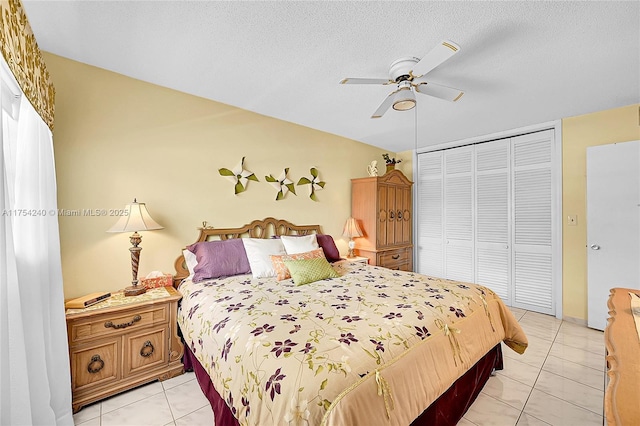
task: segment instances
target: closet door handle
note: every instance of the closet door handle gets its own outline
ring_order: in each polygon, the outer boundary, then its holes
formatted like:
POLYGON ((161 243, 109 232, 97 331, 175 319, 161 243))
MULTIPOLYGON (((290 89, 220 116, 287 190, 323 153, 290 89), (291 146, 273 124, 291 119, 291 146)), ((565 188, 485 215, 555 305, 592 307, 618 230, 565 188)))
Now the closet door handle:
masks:
POLYGON ((398 220, 402 220, 403 214, 402 216, 402 212, 403 211, 399 210, 397 212, 397 218, 398 220))
POLYGON ((391 210, 390 209, 389 214, 390 219, 394 219, 394 212, 395 211, 391 210))

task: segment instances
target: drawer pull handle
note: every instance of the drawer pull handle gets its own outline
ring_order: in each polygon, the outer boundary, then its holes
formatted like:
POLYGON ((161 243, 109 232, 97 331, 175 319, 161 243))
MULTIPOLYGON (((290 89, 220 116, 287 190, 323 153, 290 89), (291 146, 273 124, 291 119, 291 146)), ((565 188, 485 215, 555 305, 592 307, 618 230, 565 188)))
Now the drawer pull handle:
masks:
POLYGON ((397 255, 393 255, 392 258, 392 259, 396 260, 400 258, 400 256, 398 253, 397 255))
POLYGON ((140 351, 140 355, 145 358, 149 357, 153 354, 155 349, 151 342, 148 339, 143 345, 140 351))
POLYGON ((94 374, 100 372, 98 371, 102 370, 105 364, 103 360, 101 359, 99 355, 93 355, 91 359, 90 363, 88 364, 87 369, 90 374, 94 374), (92 366, 97 363, 98 367, 92 367, 92 366))
POLYGON ((390 219, 394 219, 394 212, 395 211, 391 210, 390 209, 389 214, 390 219))
POLYGON ((132 320, 126 323, 118 324, 114 324, 110 321, 105 322, 104 325, 105 328, 109 328, 120 329, 128 327, 141 320, 141 316, 139 315, 135 315, 132 320))
POLYGON ((398 210, 397 214, 397 218, 398 220, 402 220, 403 216, 403 214, 401 210, 398 210))

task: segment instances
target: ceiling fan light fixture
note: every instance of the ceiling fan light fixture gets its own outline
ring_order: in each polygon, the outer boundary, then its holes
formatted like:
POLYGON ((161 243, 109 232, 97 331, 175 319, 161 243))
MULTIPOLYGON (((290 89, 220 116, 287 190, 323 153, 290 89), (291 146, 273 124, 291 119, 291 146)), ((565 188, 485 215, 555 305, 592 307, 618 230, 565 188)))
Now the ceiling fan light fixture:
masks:
POLYGON ((414 108, 416 104, 415 94, 413 92, 410 88, 406 88, 398 91, 392 106, 393 109, 399 111, 406 111, 410 110, 414 108))

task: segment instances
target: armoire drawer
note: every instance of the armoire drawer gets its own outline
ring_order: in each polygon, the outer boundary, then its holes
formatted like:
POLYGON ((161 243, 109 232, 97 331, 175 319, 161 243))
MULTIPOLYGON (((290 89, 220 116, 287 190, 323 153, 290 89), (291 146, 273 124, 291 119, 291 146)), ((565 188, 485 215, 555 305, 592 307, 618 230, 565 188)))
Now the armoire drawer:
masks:
POLYGON ((410 247, 386 251, 378 253, 377 265, 390 269, 403 270, 407 271, 411 270, 412 258, 412 251, 410 247))

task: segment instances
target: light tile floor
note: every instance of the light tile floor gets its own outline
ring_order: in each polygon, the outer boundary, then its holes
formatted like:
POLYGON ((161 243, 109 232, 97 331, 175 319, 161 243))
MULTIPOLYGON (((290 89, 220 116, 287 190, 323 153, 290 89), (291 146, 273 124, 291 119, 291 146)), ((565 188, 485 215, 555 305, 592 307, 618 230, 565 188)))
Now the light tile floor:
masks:
MULTIPOLYGON (((541 425, 574 426, 603 425, 603 401, 605 377, 605 354, 603 333, 538 313, 510 308, 529 337, 529 347, 524 355, 519 355, 505 346, 503 350, 505 368, 490 379, 477 399, 460 422, 458 426, 536 426, 541 425)), ((197 383, 193 373, 188 373, 169 380, 152 383, 87 406, 74 416, 75 425, 87 426, 140 425, 212 426, 214 421, 212 412, 197 383)))

